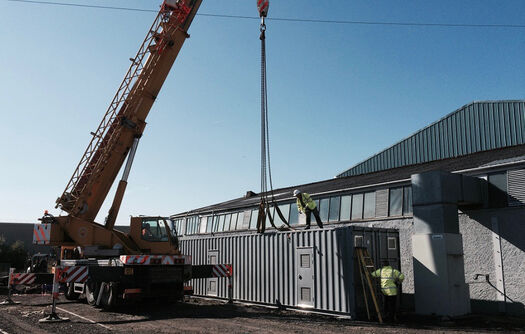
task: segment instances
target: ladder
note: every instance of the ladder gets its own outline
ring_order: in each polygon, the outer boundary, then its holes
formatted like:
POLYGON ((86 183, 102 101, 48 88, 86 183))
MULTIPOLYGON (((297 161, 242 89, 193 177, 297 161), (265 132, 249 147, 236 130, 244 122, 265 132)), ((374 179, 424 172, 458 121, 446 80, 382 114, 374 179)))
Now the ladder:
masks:
POLYGON ((365 277, 367 286, 371 296, 378 317, 379 323, 383 323, 383 320, 375 292, 374 286, 372 283, 371 276, 370 274, 375 271, 375 267, 373 262, 366 247, 355 247, 355 251, 359 262, 361 281, 363 288, 363 292, 368 318, 370 321, 370 314, 369 310, 367 297, 366 288, 363 281, 363 276, 365 277))

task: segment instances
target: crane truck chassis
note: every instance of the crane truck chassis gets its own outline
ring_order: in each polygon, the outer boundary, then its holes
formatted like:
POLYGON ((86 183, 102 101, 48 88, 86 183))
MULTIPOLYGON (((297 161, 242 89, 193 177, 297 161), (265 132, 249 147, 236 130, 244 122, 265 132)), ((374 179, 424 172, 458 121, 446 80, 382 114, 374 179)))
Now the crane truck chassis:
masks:
POLYGON ((230 293, 232 269, 230 265, 214 265, 192 266, 190 256, 180 254, 178 237, 163 217, 132 217, 130 221, 130 233, 123 233, 113 228, 125 191, 129 174, 139 141, 146 126, 146 118, 185 40, 189 37, 188 30, 202 0, 165 0, 146 37, 135 57, 131 59, 131 65, 96 131, 91 133, 92 138, 63 193, 56 201, 58 207, 68 214, 54 217, 46 211, 39 224, 34 224, 33 243, 61 247, 60 264, 54 269, 54 301, 58 290, 56 284, 65 285, 65 298, 76 299, 81 295, 85 296, 89 304, 105 307, 111 307, 126 299, 158 297, 165 299, 180 299, 190 288, 183 285, 193 278, 230 277, 230 293), (104 224, 99 224, 94 221, 127 157, 123 173, 104 224))
MULTIPOLYGON (((118 245, 113 249, 102 249, 97 246, 77 247, 69 246, 62 246, 60 264, 54 268, 55 272, 46 276, 44 281, 51 283, 55 274, 55 281, 62 286, 66 299, 75 300, 82 296, 86 299, 88 304, 105 308, 111 308, 127 300, 135 300, 156 298, 166 301, 175 301, 180 300, 186 295, 192 294, 192 287, 183 285, 191 279, 222 277, 230 279, 228 286, 230 297, 232 289, 231 278, 233 270, 231 266, 226 264, 206 265, 192 265, 192 259, 190 255, 182 255, 122 254, 122 248, 118 245)), ((168 222, 163 217, 132 217, 135 222, 139 219, 143 224, 164 223, 164 228, 156 229, 160 234, 155 233, 149 238, 151 242, 163 242, 167 239, 178 246, 177 236, 171 233, 168 222)), ((48 223, 51 217, 45 217, 41 219, 48 222, 34 225, 34 242, 43 245, 50 245, 52 227, 58 223, 48 223)), ((11 284, 23 284, 17 275, 13 277, 11 284)))

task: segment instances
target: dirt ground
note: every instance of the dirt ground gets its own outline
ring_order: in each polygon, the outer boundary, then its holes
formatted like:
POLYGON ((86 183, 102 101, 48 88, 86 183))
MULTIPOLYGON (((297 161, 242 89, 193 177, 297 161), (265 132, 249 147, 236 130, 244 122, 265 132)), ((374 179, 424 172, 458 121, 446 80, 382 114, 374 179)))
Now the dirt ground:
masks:
POLYGON ((81 302, 68 302, 61 298, 57 306, 58 316, 70 318, 70 322, 41 324, 37 321, 49 313, 51 296, 47 295, 25 295, 12 297, 21 304, 9 306, 0 306, 0 334, 25 333, 67 333, 72 334, 95 333, 230 333, 405 333, 470 333, 525 332, 525 320, 508 317, 479 317, 471 316, 444 322, 433 318, 402 316, 399 324, 391 325, 383 325, 328 316, 238 304, 229 305, 220 301, 192 298, 186 303, 177 303, 169 305, 161 305, 157 303, 124 306, 112 312, 99 310, 81 302))

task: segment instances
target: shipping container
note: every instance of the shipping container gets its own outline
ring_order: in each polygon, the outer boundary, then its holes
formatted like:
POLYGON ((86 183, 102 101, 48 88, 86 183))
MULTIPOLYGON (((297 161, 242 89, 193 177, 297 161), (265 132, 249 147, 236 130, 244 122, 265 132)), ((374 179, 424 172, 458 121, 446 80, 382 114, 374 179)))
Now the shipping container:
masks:
MULTIPOLYGON (((399 236, 396 230, 367 228, 350 226, 344 226, 331 229, 321 229, 257 234, 248 232, 218 236, 193 236, 181 238, 181 251, 192 256, 192 263, 196 265, 205 264, 227 263, 233 265, 233 299, 237 301, 311 310, 348 315, 354 318, 365 313, 361 281, 354 256, 354 246, 366 247, 377 266, 381 265, 381 260, 388 260, 392 266, 399 269, 399 236)), ((193 286, 195 295, 226 299, 228 297, 227 280, 211 279, 194 279, 189 284, 193 286)))

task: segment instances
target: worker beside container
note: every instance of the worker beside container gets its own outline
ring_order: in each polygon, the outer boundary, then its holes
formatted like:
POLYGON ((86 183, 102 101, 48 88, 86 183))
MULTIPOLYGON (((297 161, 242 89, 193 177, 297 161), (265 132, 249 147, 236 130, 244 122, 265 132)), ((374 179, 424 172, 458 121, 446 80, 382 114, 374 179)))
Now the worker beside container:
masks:
POLYGON ((398 270, 391 267, 388 261, 382 261, 382 267, 372 272, 370 276, 380 279, 381 290, 383 294, 383 300, 384 312, 386 320, 391 321, 397 321, 397 307, 398 285, 401 285, 404 279, 404 274, 398 270))

